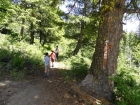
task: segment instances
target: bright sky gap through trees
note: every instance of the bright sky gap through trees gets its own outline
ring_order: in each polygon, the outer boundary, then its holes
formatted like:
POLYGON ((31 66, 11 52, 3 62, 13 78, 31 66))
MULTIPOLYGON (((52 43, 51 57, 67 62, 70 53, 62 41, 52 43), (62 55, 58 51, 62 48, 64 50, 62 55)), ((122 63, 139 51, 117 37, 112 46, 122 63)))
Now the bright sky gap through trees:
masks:
POLYGON ((131 20, 124 21, 126 24, 127 25, 123 25, 123 30, 127 32, 136 32, 138 29, 140 22, 140 21, 135 19, 131 19, 131 20))

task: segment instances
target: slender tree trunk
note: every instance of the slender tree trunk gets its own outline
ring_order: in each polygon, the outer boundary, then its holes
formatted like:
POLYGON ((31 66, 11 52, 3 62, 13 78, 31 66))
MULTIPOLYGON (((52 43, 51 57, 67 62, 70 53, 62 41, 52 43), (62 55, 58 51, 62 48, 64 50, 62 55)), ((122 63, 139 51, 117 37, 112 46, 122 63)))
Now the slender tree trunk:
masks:
MULTIPOLYGON (((22 26, 20 32, 20 34, 23 38, 24 30, 24 26, 22 26)), ((24 25, 25 21, 24 17, 22 20, 22 25, 24 25)))
MULTIPOLYGON (((42 26, 41 27, 42 21, 41 23, 42 19, 39 23, 39 27, 40 27, 39 30, 40 43, 41 43, 43 39, 41 38, 43 38, 42 34, 43 34, 42 30, 40 29, 42 26)), ((40 17, 40 19, 41 19, 41 18, 40 17)))
POLYGON ((80 35, 75 49, 73 52, 73 55, 77 55, 77 54, 79 51, 81 47, 83 38, 83 31, 82 31, 84 28, 84 22, 81 22, 81 26, 80 35))
MULTIPOLYGON (((138 71, 138 75, 140 75, 140 66, 139 67, 138 71)), ((140 63, 138 60, 138 66, 139 64, 140 65, 140 63)))
POLYGON ((43 32, 40 30, 39 29, 39 33, 40 43, 41 43, 43 39, 43 35, 42 37, 43 32))
POLYGON ((30 36, 30 44, 33 44, 34 42, 34 32, 35 34, 33 27, 33 23, 31 23, 30 30, 31 31, 30 36))
POLYGON ((42 46, 44 46, 46 42, 47 38, 48 37, 44 35, 44 40, 42 46))
MULTIPOLYGON (((73 52, 73 55, 77 55, 77 54, 79 51, 81 47, 83 39, 83 34, 84 36, 83 31, 85 27, 85 23, 82 19, 81 22, 80 34, 76 47, 73 52)), ((84 0, 84 7, 83 12, 83 16, 86 16, 86 12, 87 6, 86 0, 84 0)))
POLYGON ((33 44, 34 42, 34 31, 32 31, 30 35, 31 39, 30 40, 30 44, 33 44))
POLYGON ((126 0, 117 0, 115 3, 114 0, 107 1, 109 0, 103 0, 102 2, 102 6, 100 11, 101 14, 99 28, 98 33, 98 37, 96 43, 95 51, 93 55, 91 66, 89 70, 89 73, 81 83, 80 86, 86 86, 88 90, 89 89, 90 89, 95 92, 92 94, 97 97, 103 97, 107 99, 111 100, 113 94, 113 88, 114 84, 113 83, 108 77, 116 73, 117 65, 117 60, 118 56, 120 39, 121 39, 122 35, 122 24, 123 15, 124 13, 123 8, 116 6, 119 4, 124 5, 125 1, 126 0), (107 54, 107 59, 104 58, 104 53, 105 41, 108 41, 107 54), (106 64, 104 69, 103 67, 104 60, 105 60, 106 60, 106 64), (114 4, 111 3, 113 2, 114 4))

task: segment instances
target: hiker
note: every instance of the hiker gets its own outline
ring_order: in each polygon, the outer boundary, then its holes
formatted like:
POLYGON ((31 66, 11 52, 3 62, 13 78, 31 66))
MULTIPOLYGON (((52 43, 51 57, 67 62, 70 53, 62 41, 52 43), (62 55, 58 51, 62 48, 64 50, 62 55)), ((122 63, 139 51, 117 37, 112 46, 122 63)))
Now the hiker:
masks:
POLYGON ((57 45, 55 51, 56 57, 57 62, 58 61, 59 49, 57 45))
POLYGON ((49 76, 50 66, 50 58, 48 52, 46 52, 44 57, 45 67, 45 72, 44 70, 45 75, 49 76))
POLYGON ((56 58, 55 52, 53 50, 51 54, 50 53, 50 58, 52 63, 52 67, 54 67, 54 63, 56 58))

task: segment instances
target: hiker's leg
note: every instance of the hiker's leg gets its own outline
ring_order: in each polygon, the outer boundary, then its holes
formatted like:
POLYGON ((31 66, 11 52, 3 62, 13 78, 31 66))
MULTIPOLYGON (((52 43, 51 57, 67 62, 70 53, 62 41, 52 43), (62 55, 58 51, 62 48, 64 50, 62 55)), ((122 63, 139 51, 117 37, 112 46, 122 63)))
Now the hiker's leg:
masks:
POLYGON ((49 73, 50 69, 49 63, 47 66, 47 73, 49 73))
POLYGON ((47 65, 45 65, 45 69, 44 73, 47 73, 47 65))
POLYGON ((54 59, 52 57, 52 68, 54 65, 54 59))
POLYGON ((48 63, 47 68, 47 76, 49 76, 50 69, 50 65, 48 63))
POLYGON ((52 63, 52 67, 54 67, 54 60, 52 63))
POLYGON ((58 62, 58 53, 56 53, 56 59, 58 62))

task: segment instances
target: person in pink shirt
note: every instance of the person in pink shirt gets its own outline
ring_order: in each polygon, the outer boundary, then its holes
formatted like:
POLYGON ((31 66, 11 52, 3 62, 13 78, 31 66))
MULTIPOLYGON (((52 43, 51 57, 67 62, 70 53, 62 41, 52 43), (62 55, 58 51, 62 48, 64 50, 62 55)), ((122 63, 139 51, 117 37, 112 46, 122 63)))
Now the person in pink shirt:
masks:
POLYGON ((55 52, 53 50, 51 54, 50 53, 50 58, 52 63, 52 67, 54 67, 54 63, 56 58, 55 52))

